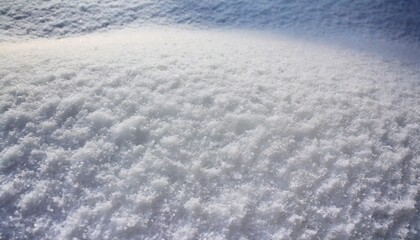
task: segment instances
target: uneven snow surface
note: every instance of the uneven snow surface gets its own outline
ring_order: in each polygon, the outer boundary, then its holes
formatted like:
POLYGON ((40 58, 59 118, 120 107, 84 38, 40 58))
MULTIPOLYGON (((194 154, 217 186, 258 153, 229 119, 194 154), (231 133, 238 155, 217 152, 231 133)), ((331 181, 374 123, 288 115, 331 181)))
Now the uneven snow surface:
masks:
POLYGON ((188 0, 126 0, 122 1, 108 0, 29 0, 0 0, 0 35, 61 36, 80 33, 87 33, 100 29, 122 26, 129 24, 137 25, 160 24, 191 24, 200 26, 237 27, 250 27, 260 29, 285 29, 315 33, 340 34, 344 32, 356 32, 367 37, 375 37, 420 41, 420 0, 356 0, 324 0, 320 1, 306 0, 293 1, 289 0, 202 0, 198 1, 188 0))
POLYGON ((0 43, 0 226, 2 239, 310 239, 346 239, 397 238, 415 239, 420 237, 419 197, 420 173, 420 70, 392 60, 387 60, 365 53, 256 32, 185 30, 166 27, 117 31, 58 40, 40 39, 17 43, 0 43))
POLYGON ((119 0, 43 0, 0 0, 0 239, 328 239, 420 239, 420 1, 373 0, 369 1, 211 0, 198 1, 182 0, 119 0))

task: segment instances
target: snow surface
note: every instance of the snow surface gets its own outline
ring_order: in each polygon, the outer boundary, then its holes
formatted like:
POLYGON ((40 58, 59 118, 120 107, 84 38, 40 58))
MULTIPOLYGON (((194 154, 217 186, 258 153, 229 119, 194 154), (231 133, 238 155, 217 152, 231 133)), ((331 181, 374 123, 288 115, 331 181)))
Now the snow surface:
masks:
POLYGON ((108 0, 79 0, 75 1, 57 0, 13 0, 0 0, 0 36, 30 35, 35 36, 65 36, 70 34, 87 33, 100 29, 124 26, 128 24, 138 25, 161 24, 183 24, 213 27, 241 27, 261 29, 270 29, 287 30, 315 34, 340 35, 344 33, 351 34, 358 33, 359 36, 415 41, 420 41, 420 1, 414 0, 397 1, 393 0, 380 0, 358 1, 346 0, 339 1, 333 0, 324 0, 320 1, 304 0, 295 1, 287 0, 264 0, 260 1, 244 0, 205 0, 201 1, 183 0, 126 0, 122 1, 108 0))
POLYGON ((419 238, 420 119, 420 70, 402 65, 397 61, 384 60, 365 53, 257 32, 204 30, 186 30, 161 27, 118 31, 56 40, 41 39, 17 43, 0 43, 0 92, 1 230, 3 239, 45 238, 50 239, 301 239, 419 238))
POLYGON ((312 1, 266 0, 210 1, 164 0, 160 1, 60 0, 9 1, 0 0, 0 239, 420 239, 420 1, 312 1))

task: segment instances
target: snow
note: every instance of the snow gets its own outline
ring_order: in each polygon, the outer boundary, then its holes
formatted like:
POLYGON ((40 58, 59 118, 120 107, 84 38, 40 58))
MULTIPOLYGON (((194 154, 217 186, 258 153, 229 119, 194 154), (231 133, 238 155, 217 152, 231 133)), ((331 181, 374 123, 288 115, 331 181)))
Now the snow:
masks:
POLYGON ((86 238, 90 239, 155 238, 293 238, 325 238, 418 237, 419 145, 419 70, 344 48, 336 48, 275 36, 243 31, 191 30, 168 28, 141 28, 56 40, 35 40, 19 43, 3 43, 0 48, 2 81, 0 127, 1 139, 1 221, 3 238, 86 238))
POLYGON ((70 1, 42 1, 2 3, 0 10, 0 239, 415 239, 420 238, 420 73, 418 53, 418 4, 414 2, 395 3, 391 1, 347 2, 266 1, 262 2, 236 1, 70 1))
POLYGON ((2 0, 0 6, 0 35, 11 36, 21 35, 46 36, 65 36, 71 34, 87 33, 102 29, 119 27, 128 25, 143 26, 151 24, 167 25, 180 24, 204 27, 230 27, 235 28, 242 27, 246 28, 288 30, 294 32, 308 32, 319 35, 339 35, 343 34, 350 36, 356 33, 360 36, 379 39, 404 39, 417 42, 420 40, 420 2, 413 0, 405 1, 383 0, 361 1, 345 1, 325 0, 316 2, 309 0, 292 1, 288 0, 267 0, 261 1, 239 0, 232 1, 216 0, 195 1, 185 0, 162 0, 158 1, 144 0, 140 1, 136 0, 115 1, 109 0, 90 1, 84 0, 73 1, 55 0, 42 1, 38 0, 31 1, 17 0, 12 2, 2 0))

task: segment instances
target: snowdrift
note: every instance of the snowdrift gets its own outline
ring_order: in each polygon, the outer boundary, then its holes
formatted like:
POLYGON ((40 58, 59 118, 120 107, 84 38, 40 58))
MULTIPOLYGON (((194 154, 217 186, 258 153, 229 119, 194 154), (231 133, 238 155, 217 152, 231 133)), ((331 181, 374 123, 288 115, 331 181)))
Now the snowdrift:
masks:
POLYGON ((396 60, 385 59, 366 53, 257 32, 208 30, 184 30, 166 27, 118 31, 63 39, 41 39, 15 43, 0 43, 0 237, 4 239, 322 239, 419 238, 420 114, 420 73, 418 68, 407 66, 396 60))
POLYGON ((13 36, 22 36, 53 37, 87 33, 108 28, 116 28, 129 25, 144 26, 152 24, 167 25, 180 24, 197 26, 201 28, 243 28, 266 29, 284 32, 289 31, 300 33, 308 33, 320 36, 343 35, 350 36, 356 34, 360 37, 364 38, 404 40, 418 43, 420 39, 420 2, 415 0, 401 1, 388 0, 354 1, 346 0, 342 1, 328 0, 319 1, 303 0, 298 1, 282 0, 265 0, 261 1, 239 0, 232 1, 216 0, 193 1, 189 0, 162 0, 158 1, 146 0, 133 0, 117 1, 111 0, 89 1, 84 0, 72 1, 56 0, 42 1, 38 0, 32 1, 14 0, 0 4, 0 37, 13 36))

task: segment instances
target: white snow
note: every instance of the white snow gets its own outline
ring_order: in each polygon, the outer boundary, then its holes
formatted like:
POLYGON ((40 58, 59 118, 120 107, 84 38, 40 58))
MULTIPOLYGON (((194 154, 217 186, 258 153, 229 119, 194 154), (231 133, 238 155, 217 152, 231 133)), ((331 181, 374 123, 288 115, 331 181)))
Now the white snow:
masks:
POLYGON ((382 58, 373 54, 254 31, 189 30, 171 27, 146 27, 61 39, 38 39, 16 43, 0 42, 0 226, 2 239, 300 239, 328 239, 419 238, 420 134, 420 70, 397 59, 382 58))
POLYGON ((208 1, 164 0, 88 1, 84 0, 0 1, 0 239, 420 239, 420 1, 310 1, 268 0, 208 1))

